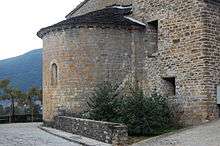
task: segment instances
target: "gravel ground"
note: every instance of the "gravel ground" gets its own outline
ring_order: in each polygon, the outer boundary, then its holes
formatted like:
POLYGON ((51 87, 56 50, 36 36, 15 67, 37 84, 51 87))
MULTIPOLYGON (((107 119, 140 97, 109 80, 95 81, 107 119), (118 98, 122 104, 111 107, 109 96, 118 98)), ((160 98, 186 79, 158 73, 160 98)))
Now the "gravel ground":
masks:
POLYGON ((21 123, 22 124, 4 124, 0 125, 0 146, 80 146, 80 145, 63 139, 50 134, 39 129, 38 126, 41 123, 29 123, 25 124, 21 123))
POLYGON ((195 127, 175 133, 170 135, 166 135, 157 137, 144 141, 141 142, 137 144, 132 145, 135 146, 220 146, 220 120, 213 122, 199 126, 195 127))

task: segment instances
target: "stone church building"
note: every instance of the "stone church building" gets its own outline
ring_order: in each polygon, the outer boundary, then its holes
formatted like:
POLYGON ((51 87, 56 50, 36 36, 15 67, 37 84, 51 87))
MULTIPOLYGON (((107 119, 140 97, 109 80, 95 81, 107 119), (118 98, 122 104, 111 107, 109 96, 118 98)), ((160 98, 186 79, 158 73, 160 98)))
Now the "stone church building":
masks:
POLYGON ((63 107, 73 112, 81 112, 86 106, 86 98, 98 83, 105 81, 112 81, 122 85, 127 81, 131 80, 137 82, 147 95, 156 92, 168 98, 173 102, 180 104, 182 109, 181 121, 188 125, 200 123, 215 119, 219 116, 218 98, 220 95, 220 9, 220 0, 85 0, 66 16, 65 20, 54 25, 42 29, 38 32, 38 36, 43 40, 43 93, 44 113, 43 117, 45 122, 52 122, 54 116, 58 115, 58 108, 63 107))

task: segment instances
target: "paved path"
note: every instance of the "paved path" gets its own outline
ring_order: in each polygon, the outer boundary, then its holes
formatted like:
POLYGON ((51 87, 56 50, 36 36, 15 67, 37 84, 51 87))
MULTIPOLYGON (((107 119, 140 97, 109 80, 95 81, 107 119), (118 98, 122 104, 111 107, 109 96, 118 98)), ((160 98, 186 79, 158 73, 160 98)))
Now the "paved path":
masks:
POLYGON ((196 127, 173 134, 168 136, 164 136, 156 138, 154 138, 141 142, 132 146, 220 146, 220 120, 214 122, 206 124, 196 127))
POLYGON ((25 124, 21 123, 23 124, 6 124, 0 125, 0 146, 81 146, 78 144, 76 144, 50 134, 45 132, 37 127, 40 123, 33 123, 25 124))

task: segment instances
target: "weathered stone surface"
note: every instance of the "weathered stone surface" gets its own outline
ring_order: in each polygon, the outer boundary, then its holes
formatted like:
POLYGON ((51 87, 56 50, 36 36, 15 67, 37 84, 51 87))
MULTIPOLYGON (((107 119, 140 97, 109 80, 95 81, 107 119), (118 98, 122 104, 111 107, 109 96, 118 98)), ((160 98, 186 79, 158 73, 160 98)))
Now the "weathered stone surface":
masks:
POLYGON ((79 135, 74 134, 67 132, 57 129, 50 127, 39 126, 40 129, 46 132, 59 137, 74 143, 77 143, 81 145, 79 146, 113 146, 110 144, 106 143, 93 139, 79 135))
MULTIPOLYGON (((140 38, 139 31, 132 33, 125 29, 117 28, 101 28, 93 27, 95 28, 82 27, 84 28, 72 29, 59 32, 52 32, 44 37, 43 73, 44 103, 44 121, 51 121, 57 113, 59 107, 65 107, 65 109, 75 112, 80 112, 86 108, 86 99, 97 84, 108 80, 120 83, 128 76, 133 73, 135 69, 133 60, 134 56, 132 56, 134 49, 138 44, 131 46, 132 36, 136 39, 140 38), (51 67, 55 62, 58 67, 58 78, 57 85, 52 85, 51 82, 52 71, 51 67)), ((141 41, 140 39, 135 41, 141 41)))
POLYGON ((216 88, 220 81, 220 37, 220 2, 215 0, 131 0, 90 0, 74 13, 68 16, 68 18, 84 14, 93 11, 98 10, 115 3, 120 4, 133 4, 133 14, 129 17, 132 17, 147 24, 145 31, 138 30, 119 28, 103 25, 102 27, 90 26, 82 26, 51 32, 44 37, 44 71, 43 75, 44 79, 44 121, 51 121, 57 113, 57 108, 63 106, 75 112, 79 112, 86 108, 85 101, 96 84, 104 80, 110 80, 115 82, 122 83, 130 78, 137 80, 139 84, 144 90, 146 94, 150 94, 155 91, 169 98, 171 102, 180 104, 182 109, 181 122, 188 125, 196 124, 217 118, 219 111, 216 101, 216 88), (51 86, 51 64, 55 62, 58 66, 58 82, 56 86, 51 86), (158 19, 158 32, 148 23, 158 19), (175 78, 175 87, 169 82, 170 78, 175 78))
POLYGON ((111 143, 114 146, 121 146, 126 145, 126 142, 128 137, 127 128, 125 125, 113 123, 97 121, 68 117, 62 116, 59 116, 55 117, 55 123, 54 127, 61 130, 71 133, 75 134, 80 135, 94 139, 107 143, 111 143))
POLYGON ((220 130, 220 121, 218 120, 213 122, 212 122, 198 126, 193 127, 188 129, 182 130, 176 132, 163 135, 145 140, 138 143, 131 145, 134 146, 218 146, 220 142, 220 134, 219 136, 220 130))
POLYGON ((53 135, 46 132, 38 128, 42 123, 14 123, 12 124, 0 124, 0 146, 82 146, 82 145, 77 143, 71 142, 53 135))

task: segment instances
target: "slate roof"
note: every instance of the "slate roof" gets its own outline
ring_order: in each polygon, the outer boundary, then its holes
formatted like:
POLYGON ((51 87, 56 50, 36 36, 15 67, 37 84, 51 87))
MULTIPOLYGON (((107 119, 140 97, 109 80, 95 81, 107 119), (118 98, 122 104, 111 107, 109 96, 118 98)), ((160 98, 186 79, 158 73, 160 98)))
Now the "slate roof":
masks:
POLYGON ((120 26, 127 27, 134 26, 142 28, 142 29, 145 28, 145 24, 142 23, 127 16, 132 13, 132 7, 130 6, 125 7, 121 6, 114 5, 110 7, 107 7, 104 9, 96 11, 91 12, 84 15, 79 16, 68 19, 60 22, 51 26, 44 28, 43 28, 37 33, 38 37, 42 38, 44 35, 51 31, 61 30, 64 28, 72 27, 82 25, 98 25, 102 26, 105 25, 120 26))

